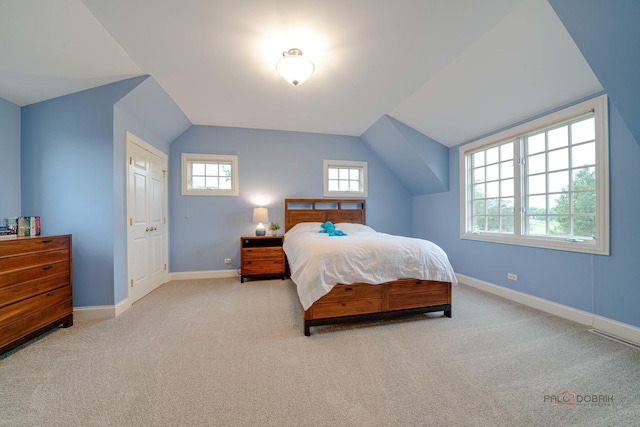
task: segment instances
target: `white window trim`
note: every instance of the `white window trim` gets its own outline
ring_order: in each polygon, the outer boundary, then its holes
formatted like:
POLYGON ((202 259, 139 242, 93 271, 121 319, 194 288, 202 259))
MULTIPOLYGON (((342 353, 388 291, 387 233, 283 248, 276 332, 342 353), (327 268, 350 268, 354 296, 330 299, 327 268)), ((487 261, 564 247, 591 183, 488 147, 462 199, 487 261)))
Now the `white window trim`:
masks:
POLYGON ((238 156, 234 155, 197 154, 193 153, 182 153, 182 195, 211 196, 236 196, 239 194, 238 173, 238 156), (230 162, 232 165, 232 188, 228 190, 204 189, 193 189, 189 188, 189 173, 188 162, 230 162))
MULTIPOLYGON (((464 239, 517 245, 569 251, 605 255, 609 255, 610 240, 609 197, 609 181, 608 104, 606 94, 506 130, 460 147, 459 152, 460 200, 460 237, 464 239), (596 231, 597 239, 592 241, 568 241, 563 238, 556 237, 521 235, 519 226, 521 213, 519 212, 520 200, 516 205, 514 222, 516 233, 512 235, 497 233, 476 233, 468 229, 468 213, 472 211, 467 198, 468 184, 468 175, 467 154, 480 148, 492 146, 540 129, 549 127, 593 110, 596 121, 596 172, 597 216, 596 231)), ((519 185, 516 185, 516 198, 520 197, 519 185)))
POLYGON ((324 197, 368 197, 368 179, 367 162, 363 161, 333 160, 323 160, 323 191, 324 197), (328 191, 328 169, 331 167, 343 167, 360 168, 362 171, 363 187, 363 191, 328 191))

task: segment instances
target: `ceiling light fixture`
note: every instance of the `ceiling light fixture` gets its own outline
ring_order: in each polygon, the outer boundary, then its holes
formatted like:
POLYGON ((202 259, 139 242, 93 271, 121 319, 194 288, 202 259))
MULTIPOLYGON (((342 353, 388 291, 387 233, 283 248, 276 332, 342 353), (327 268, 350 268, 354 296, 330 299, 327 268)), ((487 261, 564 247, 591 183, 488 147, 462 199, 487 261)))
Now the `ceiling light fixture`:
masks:
POLYGON ((283 57, 280 59, 276 65, 276 70, 286 81, 295 86, 298 86, 308 79, 314 71, 315 67, 313 63, 308 59, 304 57, 302 51, 296 48, 292 48, 282 54, 283 57))

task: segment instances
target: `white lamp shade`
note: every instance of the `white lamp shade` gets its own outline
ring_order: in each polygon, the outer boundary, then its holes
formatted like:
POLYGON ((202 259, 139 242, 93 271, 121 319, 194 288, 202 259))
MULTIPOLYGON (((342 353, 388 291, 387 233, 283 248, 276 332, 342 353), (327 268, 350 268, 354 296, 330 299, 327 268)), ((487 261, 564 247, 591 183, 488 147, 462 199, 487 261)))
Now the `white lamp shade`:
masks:
POLYGON ((295 86, 300 85, 309 78, 314 71, 315 67, 311 61, 302 56, 302 52, 298 49, 290 49, 289 51, 283 53, 283 58, 280 59, 276 65, 276 70, 286 81, 295 86))
POLYGON ((266 208, 260 207, 258 208, 254 208, 253 213, 253 218, 252 222, 255 223, 265 223, 269 222, 268 213, 268 209, 266 208))

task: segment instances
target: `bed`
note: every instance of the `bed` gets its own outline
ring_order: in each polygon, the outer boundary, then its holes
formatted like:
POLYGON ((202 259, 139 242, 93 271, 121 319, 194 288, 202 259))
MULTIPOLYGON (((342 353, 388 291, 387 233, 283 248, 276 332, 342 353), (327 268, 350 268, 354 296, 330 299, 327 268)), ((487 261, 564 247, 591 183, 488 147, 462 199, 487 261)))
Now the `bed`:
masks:
POLYGON ((285 236, 283 248, 287 259, 288 271, 297 292, 304 314, 304 335, 309 336, 311 327, 316 326, 387 318, 422 313, 442 311, 446 317, 452 317, 452 284, 456 283, 455 275, 444 251, 432 242, 380 233, 366 226, 366 204, 364 199, 285 199, 285 236), (333 223, 348 236, 330 236, 319 232, 321 225, 328 221, 333 223))

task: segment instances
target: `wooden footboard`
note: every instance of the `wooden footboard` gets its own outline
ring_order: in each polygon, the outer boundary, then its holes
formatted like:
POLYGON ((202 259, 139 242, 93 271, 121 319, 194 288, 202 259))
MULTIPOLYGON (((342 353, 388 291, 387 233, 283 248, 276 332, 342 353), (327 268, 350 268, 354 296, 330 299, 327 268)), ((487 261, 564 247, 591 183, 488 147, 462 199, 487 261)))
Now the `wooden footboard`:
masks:
POLYGON ((420 313, 443 311, 446 317, 451 317, 452 313, 451 283, 416 279, 403 279, 376 285, 361 283, 346 285, 337 285, 326 295, 317 301, 304 312, 304 335, 310 336, 310 326, 315 326, 342 323, 350 323, 355 321, 387 318, 420 313))

